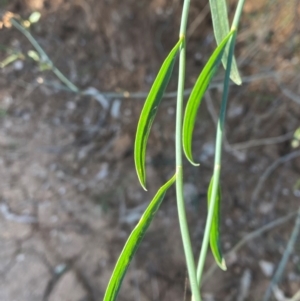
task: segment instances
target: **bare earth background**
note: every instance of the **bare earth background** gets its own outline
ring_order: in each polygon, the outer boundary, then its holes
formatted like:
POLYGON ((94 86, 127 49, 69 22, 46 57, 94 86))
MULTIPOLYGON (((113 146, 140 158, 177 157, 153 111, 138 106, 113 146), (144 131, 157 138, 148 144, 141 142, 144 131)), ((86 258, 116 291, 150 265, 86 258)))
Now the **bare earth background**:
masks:
MULTIPOLYGON (((50 71, 41 72, 36 63, 27 57, 0 70, 0 301, 101 301, 112 270, 123 245, 143 210, 157 189, 174 172, 174 126, 175 100, 168 98, 163 101, 151 134, 148 150, 148 193, 141 190, 135 173, 133 158, 133 141, 137 122, 144 98, 138 99, 117 97, 106 99, 108 105, 105 109, 93 97, 81 96, 57 88, 61 84, 50 71)), ((298 210, 300 191, 300 157, 284 161, 290 153, 300 151, 291 146, 293 133, 300 125, 300 97, 299 72, 300 68, 299 1, 247 1, 237 43, 237 57, 245 83, 240 87, 231 87, 222 175, 222 241, 224 252, 228 251, 248 233, 278 218, 298 210), (260 178, 271 164, 283 161, 263 182, 260 178), (271 143, 264 138, 279 137, 271 143), (241 146, 236 143, 253 141, 241 146)), ((0 0, 0 14, 8 10, 26 18, 34 11, 41 11, 42 19, 31 28, 31 32, 59 69, 80 88, 94 87, 103 92, 147 92, 162 61, 176 41, 181 11, 181 0, 73 0, 0 0)), ((174 190, 170 190, 135 258, 124 281, 118 300, 153 301, 183 300, 190 297, 190 291, 186 287, 186 271, 178 226, 174 190)), ((217 271, 206 283, 203 289, 205 300, 250 301, 261 300, 286 247, 294 225, 294 218, 287 223, 264 234, 246 245, 227 259, 228 272, 217 271)), ((215 130, 213 108, 218 109, 221 91, 218 87, 210 90, 202 106, 195 132, 194 155, 202 163, 199 169, 185 163, 185 189, 188 217, 192 228, 191 236, 195 246, 195 256, 198 257, 206 213, 206 191, 212 170, 215 130)), ((215 46, 206 1, 192 1, 189 28, 187 87, 192 87, 207 58, 215 46)), ((287 297, 293 296, 300 288, 299 237, 278 288, 287 297)), ((25 54, 33 48, 26 38, 14 28, 0 30, 0 62, 13 50, 25 54)), ((175 91, 177 73, 176 69, 168 91, 175 91)), ((209 254, 207 269, 214 262, 209 254)), ((235 1, 230 1, 230 12, 235 8, 235 1)))

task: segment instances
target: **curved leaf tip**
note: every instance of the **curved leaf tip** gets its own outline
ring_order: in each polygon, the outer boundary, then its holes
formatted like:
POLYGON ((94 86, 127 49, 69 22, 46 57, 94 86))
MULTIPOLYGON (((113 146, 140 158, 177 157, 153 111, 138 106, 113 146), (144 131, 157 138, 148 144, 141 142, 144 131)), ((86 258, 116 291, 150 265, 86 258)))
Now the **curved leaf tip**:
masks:
POLYGON ((194 161, 192 154, 192 142, 193 132, 196 120, 198 109, 202 101, 205 91, 206 93, 207 88, 216 72, 220 63, 228 41, 235 31, 233 30, 228 34, 214 51, 200 74, 193 88, 187 103, 184 116, 183 125, 183 131, 182 140, 184 152, 187 158, 192 165, 196 166, 200 165, 194 161))
MULTIPOLYGON (((228 270, 227 269, 224 257, 223 257, 221 248, 220 229, 220 210, 221 194, 221 190, 219 185, 218 184, 213 215, 213 218, 210 233, 210 246, 214 257, 216 262, 220 268, 224 271, 228 270)), ((214 177, 212 177, 208 190, 208 208, 210 205, 211 200, 212 202, 212 191, 213 187, 214 177)))
POLYGON ((137 168, 137 173, 140 184, 142 188, 146 191, 148 191, 145 185, 146 185, 146 178, 145 171, 140 168, 139 167, 139 171, 137 168))
POLYGON ((137 129, 135 141, 134 152, 134 157, 137 175, 139 180, 142 187, 146 190, 146 176, 145 165, 146 147, 152 124, 156 115, 157 111, 165 90, 170 80, 175 62, 176 57, 183 41, 183 38, 180 38, 163 63, 153 84, 143 107, 138 124, 137 129))
POLYGON ((224 271, 228 270, 227 269, 226 263, 224 258, 222 258, 221 265, 218 266, 224 271))

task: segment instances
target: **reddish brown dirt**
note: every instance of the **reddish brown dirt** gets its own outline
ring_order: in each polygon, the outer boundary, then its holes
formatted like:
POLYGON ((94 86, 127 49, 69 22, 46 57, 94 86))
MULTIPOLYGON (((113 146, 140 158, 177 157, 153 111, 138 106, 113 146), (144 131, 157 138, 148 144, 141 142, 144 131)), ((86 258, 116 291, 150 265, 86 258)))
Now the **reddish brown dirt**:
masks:
MULTIPOLYGON (((61 84, 51 71, 42 71, 29 57, 17 61, 0 70, 0 301, 94 301, 102 299, 109 277, 123 245, 143 210, 160 185, 174 172, 174 123, 175 99, 165 99, 161 106, 150 137, 147 157, 148 193, 141 190, 135 173, 133 158, 133 143, 137 121, 144 99, 114 97, 107 100, 108 108, 104 109, 93 97, 77 95, 57 88, 61 84)), ((297 151, 298 147, 292 147, 292 134, 299 127, 300 111, 299 65, 299 27, 296 21, 299 8, 278 0, 270 9, 266 3, 253 1, 246 4, 237 46, 237 54, 242 75, 247 79, 242 87, 231 87, 226 130, 228 145, 224 150, 222 174, 222 243, 224 251, 228 251, 248 233, 280 217, 296 211, 299 205, 299 181, 300 157, 280 165, 266 180, 256 197, 252 197, 262 174, 275 161, 297 151), (236 150, 238 143, 284 135, 288 138, 283 142, 236 150), (261 74, 268 75, 258 80, 247 78, 261 74)), ((0 13, 10 10, 25 19, 35 10, 41 11, 42 19, 31 28, 31 32, 59 69, 81 89, 92 87, 109 92, 133 92, 148 91, 162 61, 176 41, 181 10, 181 0, 124 1, 16 0, 0 2, 0 13)), ((186 270, 178 225, 174 191, 170 190, 153 224, 147 234, 124 280, 118 300, 182 300, 189 298, 190 292, 186 285, 186 270)), ((272 230, 251 241, 227 260, 228 269, 226 273, 218 271, 203 286, 203 300, 230 300, 249 301, 261 300, 274 273, 268 275, 262 267, 276 268, 285 249, 294 225, 294 219, 280 227, 272 230), (247 276, 251 283, 243 298, 247 276)), ((194 155, 201 163, 200 168, 194 168, 185 162, 185 189, 187 209, 195 255, 199 252, 206 214, 206 190, 212 173, 215 127, 205 101, 201 107, 194 137, 194 155)), ((210 19, 207 15, 201 24, 189 36, 186 86, 191 87, 214 46, 210 19)), ((299 237, 284 274, 278 288, 290 299, 300 288, 299 237)), ((26 38, 14 28, 0 30, 0 62, 8 57, 11 51, 26 54, 32 47, 26 38)), ((190 28, 205 7, 205 1, 191 1, 190 28)), ((215 109, 219 106, 221 90, 216 88, 209 90, 215 109)), ((168 90, 175 90, 177 70, 168 90)), ((207 269, 214 262, 209 254, 207 269)), ((230 1, 230 9, 234 8, 235 1, 230 1)))

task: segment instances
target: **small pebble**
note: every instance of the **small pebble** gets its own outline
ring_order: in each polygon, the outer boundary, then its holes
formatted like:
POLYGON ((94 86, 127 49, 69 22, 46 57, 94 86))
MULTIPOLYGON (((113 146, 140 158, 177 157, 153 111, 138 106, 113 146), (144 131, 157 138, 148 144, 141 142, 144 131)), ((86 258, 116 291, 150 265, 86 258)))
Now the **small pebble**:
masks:
POLYGON ((269 262, 264 260, 260 260, 259 263, 259 265, 264 275, 268 277, 271 277, 274 271, 274 264, 271 262, 269 262))

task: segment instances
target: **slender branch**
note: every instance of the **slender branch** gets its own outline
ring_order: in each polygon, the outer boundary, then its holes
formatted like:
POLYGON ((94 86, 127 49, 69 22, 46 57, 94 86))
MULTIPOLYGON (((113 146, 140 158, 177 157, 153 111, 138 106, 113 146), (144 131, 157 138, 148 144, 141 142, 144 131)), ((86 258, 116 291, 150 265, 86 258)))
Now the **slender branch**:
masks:
POLYGON ((270 165, 261 176, 254 190, 251 198, 252 204, 253 207, 253 202, 257 201, 260 191, 264 183, 273 171, 282 164, 294 159, 300 156, 300 151, 298 150, 281 157, 270 165))
POLYGON ((193 34, 195 31, 205 19, 209 12, 210 11, 209 2, 207 2, 207 3, 203 9, 200 13, 191 24, 188 29, 187 32, 187 38, 190 38, 193 34))
POLYGON ((237 30, 242 12, 244 6, 245 0, 239 0, 238 3, 234 17, 231 28, 233 31, 233 29, 237 30))
MULTIPOLYGON (((210 233, 213 217, 219 183, 221 164, 222 140, 223 135, 224 125, 227 103, 229 88, 229 78, 231 69, 232 59, 233 55, 229 55, 228 58, 225 76, 224 83, 224 89, 222 97, 222 102, 218 124, 217 129, 216 142, 215 157, 213 179, 212 191, 210 201, 203 240, 197 270, 197 276, 198 284, 200 285, 207 253, 209 243, 210 233)), ((229 41, 230 49, 229 54, 233 53, 235 42, 236 34, 235 32, 229 41)))
MULTIPOLYGON (((102 96, 107 98, 134 99, 143 99, 148 96, 148 92, 136 92, 124 91, 119 93, 117 92, 110 92, 100 91, 92 86, 93 90, 102 96)), ((273 78, 277 78, 289 74, 289 72, 264 72, 266 73, 257 74, 249 76, 242 77, 243 84, 250 83, 264 79, 273 78)), ((44 81, 43 84, 56 89, 64 91, 75 92, 66 87, 58 84, 44 81)), ((214 80, 216 81, 212 81, 208 87, 208 90, 215 89, 221 89, 224 83, 219 80, 214 80)), ((169 99, 177 97, 177 91, 173 91, 164 93, 163 98, 169 99)), ((189 88, 184 90, 183 95, 188 97, 193 88, 189 88)), ((83 95, 88 95, 87 90, 77 92, 83 95)), ((230 86, 235 84, 232 82, 230 82, 230 86)))
MULTIPOLYGON (((15 19, 11 19, 11 24, 23 34, 29 41, 40 55, 42 61, 48 64, 48 65, 57 76, 66 86, 44 82, 43 84, 54 88, 60 90, 73 92, 78 93, 82 95, 89 95, 87 90, 82 91, 63 75, 53 63, 47 54, 28 30, 24 27, 15 19)), ((144 99, 149 94, 146 92, 131 92, 125 91, 120 93, 110 92, 102 92, 93 87, 95 94, 99 94, 99 97, 114 98, 131 98, 144 99)), ((272 71, 243 77, 243 83, 250 83, 259 80, 269 78, 274 78, 278 80, 281 76, 286 76, 289 72, 277 72, 272 71)), ((209 85, 208 89, 218 88, 222 88, 223 82, 216 80, 209 85)), ((177 97, 177 91, 172 91, 174 92, 165 93, 163 98, 173 98, 177 97)), ((185 89, 183 95, 188 96, 192 89, 185 89)), ((231 81, 230 85, 235 85, 231 81)), ((203 14, 206 10, 205 8, 203 14)))
MULTIPOLYGON (((246 235, 228 252, 225 254, 225 258, 227 258, 239 251, 244 245, 250 241, 260 236, 264 233, 277 227, 287 222, 297 214, 298 213, 292 212, 285 216, 277 219, 246 235)), ((215 262, 205 274, 201 283, 202 287, 212 275, 217 270, 218 266, 215 262)))
POLYGON ((281 143, 291 140, 291 137, 292 139, 294 133, 292 132, 287 133, 287 134, 275 137, 271 137, 260 139, 250 140, 245 142, 230 144, 231 147, 237 150, 241 150, 250 148, 254 147, 270 145, 281 143))
POLYGON ((264 296, 263 301, 267 301, 270 299, 273 288, 279 283, 285 268, 287 264, 287 262, 294 248, 295 243, 299 235, 300 227, 300 208, 299 206, 298 213, 294 228, 291 235, 288 243, 280 262, 272 280, 264 296))
MULTIPOLYGON (((240 151, 234 148, 229 144, 225 132, 223 135, 224 147, 225 151, 236 157, 238 161, 243 161, 245 157, 244 153, 240 152, 240 151)), ((216 127, 217 129, 218 122, 218 118, 217 114, 213 105, 212 99, 209 91, 207 91, 205 97, 207 108, 216 127)))
POLYGON ((283 84, 279 83, 277 79, 278 85, 279 87, 283 95, 284 95, 288 98, 293 101, 297 104, 300 105, 300 96, 297 94, 296 94, 285 87, 284 88, 283 84))
MULTIPOLYGON (((253 147, 263 146, 276 144, 291 140, 291 139, 294 135, 294 132, 289 132, 287 134, 275 137, 271 137, 259 139, 256 139, 238 143, 229 144, 225 134, 224 135, 224 146, 225 150, 234 155, 238 158, 242 158, 243 155, 244 154, 238 151, 246 149, 253 147)), ((212 99, 209 91, 207 91, 205 97, 207 108, 216 127, 218 123, 218 119, 216 111, 214 107, 212 99)))
POLYGON ((215 154, 214 167, 212 188, 209 205, 208 212, 202 245, 200 253, 199 260, 197 268, 197 277, 198 285, 201 285, 201 280, 203 273, 204 268, 204 264, 206 259, 210 236, 211 229, 216 202, 219 184, 221 165, 222 141, 223 137, 224 125, 226 115, 226 111, 229 91, 230 75, 236 38, 237 29, 245 0, 239 0, 237 7, 232 25, 232 30, 235 30, 234 34, 233 34, 228 42, 229 46, 229 54, 227 59, 227 63, 224 81, 224 88, 222 98, 221 108, 217 128, 216 143, 215 154))
POLYGON ((183 244, 187 267, 189 277, 193 300, 197 301, 201 301, 200 293, 197 282, 195 260, 193 254, 189 232, 184 201, 183 194, 183 180, 182 157, 182 125, 184 89, 185 76, 186 58, 186 31, 187 21, 190 3, 190 0, 184 0, 179 37, 183 40, 180 51, 179 64, 179 74, 178 83, 177 102, 175 143, 176 155, 176 168, 177 172, 176 185, 177 207, 178 211, 179 222, 183 244))
POLYGON ((22 26, 17 20, 12 18, 10 21, 12 25, 22 33, 29 41, 39 54, 42 62, 48 65, 57 77, 73 92, 79 92, 79 88, 74 85, 69 79, 65 77, 62 73, 53 63, 49 57, 46 53, 27 29, 22 26))

